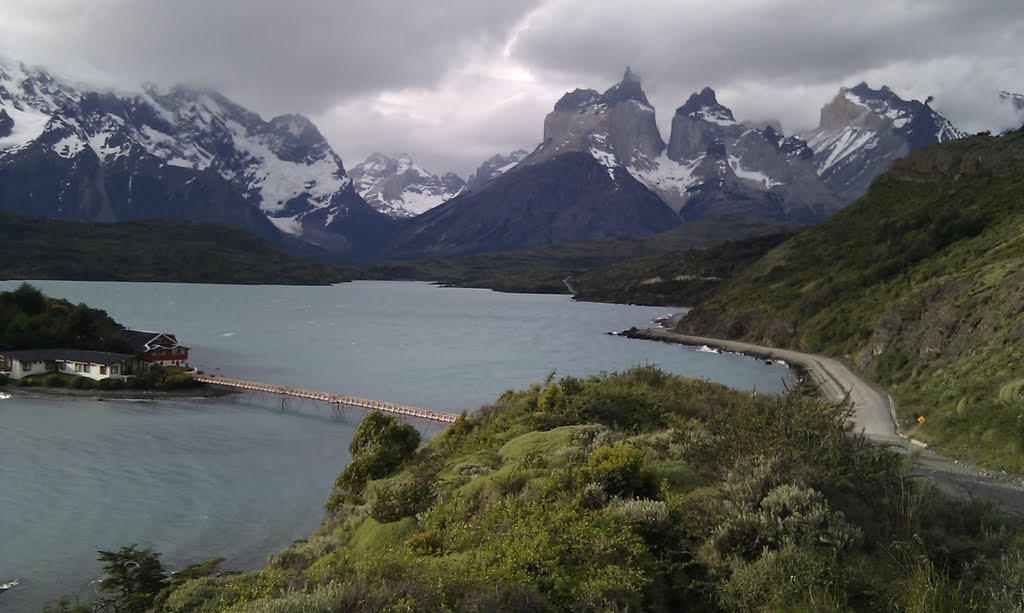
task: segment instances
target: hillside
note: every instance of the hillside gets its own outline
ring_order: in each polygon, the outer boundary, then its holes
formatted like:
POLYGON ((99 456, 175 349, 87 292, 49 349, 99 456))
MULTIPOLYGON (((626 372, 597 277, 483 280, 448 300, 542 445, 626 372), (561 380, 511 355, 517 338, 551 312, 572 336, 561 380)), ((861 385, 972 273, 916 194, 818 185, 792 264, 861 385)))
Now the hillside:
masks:
POLYGON ((694 248, 632 259, 587 271, 571 280, 578 300, 627 304, 693 306, 705 300, 722 283, 792 235, 792 232, 781 232, 730 241, 707 248, 694 248))
POLYGON ((272 556, 264 570, 207 578, 218 560, 196 566, 130 597, 161 612, 266 611, 675 611, 966 610, 1006 610, 1019 601, 1021 526, 981 506, 950 502, 902 474, 900 458, 843 433, 844 408, 807 399, 798 392, 782 397, 735 392, 717 384, 680 378, 647 367, 585 380, 570 377, 503 394, 495 403, 461 419, 419 449, 416 429, 376 412, 365 417, 351 441, 352 460, 336 481, 323 525, 314 535, 272 556))
POLYGON ((679 324, 683 332, 742 339, 843 357, 888 389, 896 400, 901 422, 910 435, 934 444, 947 453, 1020 473, 1024 469, 1024 249, 1024 132, 1000 137, 983 135, 923 149, 898 162, 874 184, 866 196, 821 225, 801 233, 728 282, 679 324))
MULTIPOLYGON (((743 218, 717 218, 685 223, 671 230, 643 239, 618 238, 553 245, 522 251, 490 253, 422 261, 390 262, 346 270, 354 278, 362 279, 431 281, 458 287, 479 287, 509 292, 552 293, 568 293, 563 279, 622 263, 626 270, 608 279, 591 278, 595 281, 584 300, 637 302, 628 298, 633 286, 669 268, 674 270, 678 261, 683 268, 677 274, 691 273, 694 268, 688 258, 693 257, 708 264, 703 268, 721 271, 721 262, 714 262, 712 257, 701 255, 705 249, 733 241, 790 231, 794 226, 743 218), (692 251, 691 256, 675 257, 667 254, 682 250, 692 251)), ((747 262, 747 257, 753 248, 758 256, 773 245, 759 245, 756 239, 741 249, 745 254, 724 254, 727 259, 736 260, 735 255, 747 262)), ((675 287, 648 288, 659 291, 655 299, 665 298, 657 304, 677 304, 675 287)))
POLYGON ((0 215, 0 233, 4 238, 4 251, 17 257, 5 257, 0 264, 0 278, 213 283, 322 285, 349 280, 337 269, 291 256, 281 251, 267 240, 235 228, 218 224, 203 224, 184 221, 152 221, 109 224, 80 223, 6 216, 0 215))

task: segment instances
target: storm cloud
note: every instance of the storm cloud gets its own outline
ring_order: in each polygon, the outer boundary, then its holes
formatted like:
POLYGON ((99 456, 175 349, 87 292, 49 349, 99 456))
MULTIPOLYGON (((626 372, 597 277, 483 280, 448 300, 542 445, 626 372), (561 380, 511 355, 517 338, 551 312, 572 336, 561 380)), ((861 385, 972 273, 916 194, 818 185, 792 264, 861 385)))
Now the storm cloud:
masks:
POLYGON ((642 75, 665 134, 674 109, 693 91, 710 84, 741 119, 780 119, 789 133, 814 126, 818 111, 842 86, 866 81, 875 88, 887 84, 903 97, 934 98, 933 106, 967 131, 1019 126, 1022 118, 998 99, 999 90, 1024 90, 1019 40, 1024 40, 1024 6, 1017 0, 866 0, 857 3, 784 0, 634 0, 629 3, 582 0, 451 0, 343 2, 316 0, 178 0, 6 0, 0 43, 5 55, 79 79, 128 90, 147 81, 167 86, 180 82, 213 87, 265 116, 291 111, 309 114, 349 166, 373 151, 408 152, 434 172, 451 169, 466 174, 486 157, 520 147, 530 149, 540 141, 543 116, 564 91, 578 87, 606 88, 618 80, 627 64, 642 75))

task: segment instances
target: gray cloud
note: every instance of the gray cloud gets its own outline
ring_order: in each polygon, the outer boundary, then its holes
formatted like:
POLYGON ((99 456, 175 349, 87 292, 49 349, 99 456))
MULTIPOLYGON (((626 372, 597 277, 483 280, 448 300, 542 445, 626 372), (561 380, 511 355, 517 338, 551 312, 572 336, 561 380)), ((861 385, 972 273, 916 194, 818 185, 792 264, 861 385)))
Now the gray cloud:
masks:
POLYGON ((980 123, 970 114, 990 112, 997 90, 1024 84, 1019 41, 1024 40, 1024 6, 1017 0, 966 2, 959 0, 864 0, 855 3, 784 0, 744 0, 729 2, 634 0, 629 8, 584 0, 551 0, 533 15, 512 46, 515 58, 552 74, 576 74, 607 81, 617 79, 622 65, 630 63, 644 75, 653 99, 664 117, 691 92, 710 84, 744 117, 778 117, 791 127, 808 128, 817 120, 817 111, 841 85, 852 85, 866 78, 875 87, 888 83, 904 96, 935 96, 937 108, 946 100, 955 119, 980 123), (968 78, 983 106, 966 104, 961 78, 968 78))
POLYGON ((886 84, 905 97, 935 96, 934 106, 968 131, 1018 126, 1022 118, 997 100, 999 89, 1024 90, 1024 65, 1020 62, 1019 41, 1024 39, 1024 7, 1019 0, 863 0, 857 3, 812 0, 634 0, 627 4, 589 0, 422 0, 325 1, 321 0, 178 0, 5 0, 5 14, 0 26, 0 46, 11 55, 86 79, 127 87, 147 81, 168 85, 180 82, 211 86, 266 116, 291 111, 310 114, 350 167, 374 150, 410 153, 430 170, 469 172, 484 158, 519 147, 532 148, 540 141, 543 116, 563 92, 576 87, 606 88, 618 80, 627 64, 641 73, 667 139, 670 116, 691 92, 710 84, 741 119, 778 118, 790 131, 814 126, 819 108, 842 86, 866 80, 874 87, 886 84))
POLYGON ((0 25, 5 39, 16 39, 25 47, 22 31, 29 30, 34 54, 44 64, 74 63, 133 82, 185 83, 215 86, 241 99, 275 111, 297 110, 319 112, 340 100, 388 88, 416 86, 431 87, 464 53, 484 51, 504 44, 507 31, 535 0, 511 0, 493 4, 467 0, 409 2, 405 0, 374 0, 370 2, 307 0, 179 0, 172 2, 153 0, 8 0, 22 17, 9 26, 0 25))

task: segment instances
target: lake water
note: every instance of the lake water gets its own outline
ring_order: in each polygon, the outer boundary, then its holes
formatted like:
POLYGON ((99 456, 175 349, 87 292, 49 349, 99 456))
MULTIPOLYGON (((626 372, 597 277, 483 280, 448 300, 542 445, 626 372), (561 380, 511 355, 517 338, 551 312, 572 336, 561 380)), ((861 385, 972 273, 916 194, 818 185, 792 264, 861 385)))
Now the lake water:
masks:
MULTIPOLYGON (((228 557, 226 568, 247 569, 261 565, 268 554, 308 535, 319 523, 331 484, 348 459, 346 446, 363 411, 354 409, 339 421, 330 420, 330 408, 296 401, 285 411, 273 399, 253 396, 213 399, 136 402, 38 396, 7 388, 15 396, 0 402, 0 583, 17 577, 23 584, 0 595, 0 611, 33 611, 62 593, 88 595, 88 584, 102 573, 95 551, 136 543, 162 552, 165 565, 173 569, 217 555, 228 557)), ((104 309, 118 321, 131 327, 172 332, 193 349, 191 363, 207 372, 450 411, 472 410, 506 390, 524 387, 550 374, 584 376, 649 363, 678 374, 718 381, 742 389, 776 392, 792 379, 786 369, 741 356, 701 353, 691 348, 615 337, 605 333, 647 324, 672 309, 573 302, 566 296, 501 294, 485 290, 440 288, 424 283, 359 282, 329 287, 240 286, 34 281, 46 294, 104 309)), ((17 282, 0 282, 0 290, 13 290, 17 282)), ((427 436, 440 427, 420 424, 427 436)))

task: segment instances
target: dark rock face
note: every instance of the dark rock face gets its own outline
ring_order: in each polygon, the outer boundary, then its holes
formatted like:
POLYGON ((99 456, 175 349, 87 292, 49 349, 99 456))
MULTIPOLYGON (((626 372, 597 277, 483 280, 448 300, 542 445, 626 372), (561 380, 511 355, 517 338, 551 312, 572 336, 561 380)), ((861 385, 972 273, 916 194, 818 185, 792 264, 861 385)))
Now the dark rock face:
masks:
POLYGON ((554 111, 572 111, 582 109, 592 104, 603 102, 603 96, 597 91, 590 89, 577 89, 572 92, 567 93, 555 104, 554 111))
POLYGON ((730 121, 735 121, 731 110, 719 104, 715 91, 711 87, 706 87, 698 93, 692 94, 683 105, 677 108, 676 115, 691 116, 698 116, 706 114, 724 119, 730 121))
POLYGON ((651 106, 642 88, 641 81, 627 66, 622 81, 608 89, 603 95, 604 103, 610 106, 613 106, 625 101, 632 100, 639 102, 647 106, 651 106))
POLYGON ((402 234, 397 247, 397 253, 426 253, 440 255, 464 254, 488 251, 521 249, 568 242, 621 236, 634 237, 647 236, 673 228, 680 223, 679 217, 653 193, 637 181, 624 169, 609 169, 587 154, 580 152, 567 152, 540 164, 526 165, 494 179, 478 190, 458 197, 414 219, 402 234))
POLYGON ((13 133, 14 121, 7 112, 6 109, 0 109, 0 138, 9 136, 13 133))
POLYGON ((602 95, 593 90, 576 90, 564 96, 544 121, 544 142, 523 163, 536 164, 570 151, 586 152, 599 157, 607 165, 620 165, 651 168, 653 162, 662 152, 665 146, 657 127, 654 109, 648 103, 639 80, 628 68, 622 82, 611 87, 602 95))

